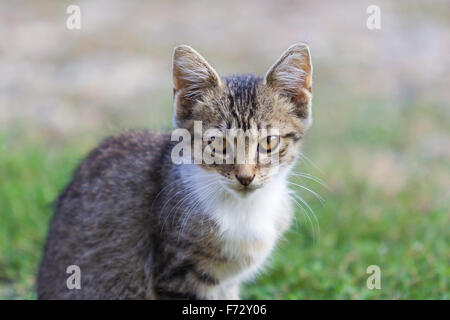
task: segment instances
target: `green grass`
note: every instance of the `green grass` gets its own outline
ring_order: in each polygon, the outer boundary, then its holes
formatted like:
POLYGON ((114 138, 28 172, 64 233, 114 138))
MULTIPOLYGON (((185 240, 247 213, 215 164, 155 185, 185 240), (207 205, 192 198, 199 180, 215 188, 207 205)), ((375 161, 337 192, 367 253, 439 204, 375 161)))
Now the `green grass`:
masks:
POLYGON ((11 147, 2 140, 0 153, 0 298, 35 298, 34 285, 35 277, 50 216, 52 202, 69 178, 80 152, 68 149, 56 151, 41 145, 35 145, 29 144, 19 148, 11 147))
MULTIPOLYGON (((242 298, 260 299, 449 299, 450 257, 450 244, 448 195, 443 188, 448 185, 450 166, 447 158, 429 158, 422 154, 411 136, 405 133, 413 127, 417 129, 416 119, 436 124, 434 129, 446 133, 445 123, 439 126, 440 115, 425 115, 425 109, 416 106, 412 111, 414 116, 405 117, 392 111, 388 122, 382 122, 380 116, 372 115, 371 104, 366 104, 351 118, 340 119, 339 126, 332 123, 339 116, 328 109, 317 113, 315 126, 308 136, 305 151, 321 170, 306 162, 300 163, 296 170, 313 174, 328 182, 329 191, 314 182, 300 181, 318 192, 326 199, 324 206, 310 194, 301 192, 315 212, 320 223, 320 237, 298 209, 292 228, 280 242, 265 270, 255 281, 245 285, 242 291, 242 298), (369 290, 366 286, 367 275, 366 270, 369 265, 378 265, 381 269, 381 290, 369 290)), ((93 144, 79 141, 53 142, 49 139, 2 134, 0 141, 0 299, 35 299, 35 278, 51 213, 51 203, 70 178, 72 171, 93 144)))
MULTIPOLYGON (((299 230, 293 228, 276 252, 270 270, 253 285, 249 285, 244 292, 246 298, 262 299, 273 297, 284 299, 420 299, 439 298, 448 299, 449 260, 448 213, 443 210, 431 210, 425 213, 414 208, 414 190, 408 190, 395 199, 395 203, 387 203, 387 199, 364 184, 353 183, 346 186, 346 190, 341 190, 328 195, 326 204, 322 207, 318 205, 312 205, 320 220, 321 232, 320 239, 313 240, 312 228, 306 224, 300 224, 299 230), (367 277, 366 268, 374 264, 380 266, 382 277, 382 290, 369 290, 366 286, 367 277)), ((301 213, 297 213, 298 221, 302 222, 301 213)))

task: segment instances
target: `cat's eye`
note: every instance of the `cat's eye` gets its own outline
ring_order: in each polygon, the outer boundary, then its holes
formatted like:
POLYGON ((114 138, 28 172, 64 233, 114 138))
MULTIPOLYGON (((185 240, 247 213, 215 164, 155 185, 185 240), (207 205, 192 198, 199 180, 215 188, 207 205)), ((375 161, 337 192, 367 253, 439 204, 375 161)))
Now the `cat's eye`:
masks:
POLYGON ((278 147, 280 139, 279 136, 271 135, 273 136, 268 136, 260 140, 259 145, 262 149, 268 152, 272 152, 278 147))
POLYGON ((208 142, 216 152, 221 152, 225 153, 226 151, 226 142, 225 138, 220 138, 213 136, 209 139, 209 141, 208 142))

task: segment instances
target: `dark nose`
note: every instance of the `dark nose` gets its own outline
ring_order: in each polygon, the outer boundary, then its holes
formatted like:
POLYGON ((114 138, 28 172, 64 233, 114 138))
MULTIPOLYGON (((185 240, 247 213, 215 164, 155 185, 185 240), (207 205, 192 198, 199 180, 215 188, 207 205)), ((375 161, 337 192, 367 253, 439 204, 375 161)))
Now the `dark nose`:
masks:
POLYGON ((237 175, 236 177, 239 182, 244 186, 248 186, 253 180, 255 176, 256 175, 250 176, 241 176, 237 175))

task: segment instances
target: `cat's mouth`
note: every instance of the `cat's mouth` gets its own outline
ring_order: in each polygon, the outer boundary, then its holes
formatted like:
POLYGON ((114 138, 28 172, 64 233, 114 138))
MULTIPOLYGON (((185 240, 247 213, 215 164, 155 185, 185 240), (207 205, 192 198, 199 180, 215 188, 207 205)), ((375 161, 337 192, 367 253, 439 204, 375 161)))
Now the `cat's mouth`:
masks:
POLYGON ((247 196, 253 193, 262 187, 262 185, 251 184, 247 186, 243 186, 242 184, 228 184, 228 189, 232 191, 232 192, 241 196, 247 196))

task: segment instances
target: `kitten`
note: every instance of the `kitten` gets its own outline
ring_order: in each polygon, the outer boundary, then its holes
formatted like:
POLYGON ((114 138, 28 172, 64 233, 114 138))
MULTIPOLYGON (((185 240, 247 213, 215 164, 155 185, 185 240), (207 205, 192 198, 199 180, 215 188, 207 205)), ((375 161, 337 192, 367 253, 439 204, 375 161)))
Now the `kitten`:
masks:
MULTIPOLYGON (((256 274, 274 247, 278 238, 289 227, 293 212, 286 180, 298 156, 302 137, 311 124, 311 94, 312 68, 308 46, 300 43, 289 47, 269 70, 264 78, 251 75, 237 75, 221 78, 199 53, 186 45, 175 47, 173 59, 174 105, 174 127, 194 133, 195 121, 202 121, 203 129, 214 128, 221 132, 234 128, 247 129, 278 128, 279 135, 259 136, 256 142, 246 141, 246 146, 256 154, 264 150, 279 160, 276 164, 266 165, 258 162, 224 163, 174 164, 172 151, 179 141, 172 141, 171 135, 142 132, 130 132, 106 140, 88 155, 75 172, 72 180, 59 197, 50 227, 37 282, 38 298, 43 299, 239 299, 239 285, 256 274), (71 265, 79 266, 81 273, 81 289, 68 289, 66 268, 71 265), (257 149, 249 148, 253 142, 257 149)), ((233 148, 228 140, 220 147, 213 138, 202 142, 202 146, 215 145, 214 152, 233 148)))

